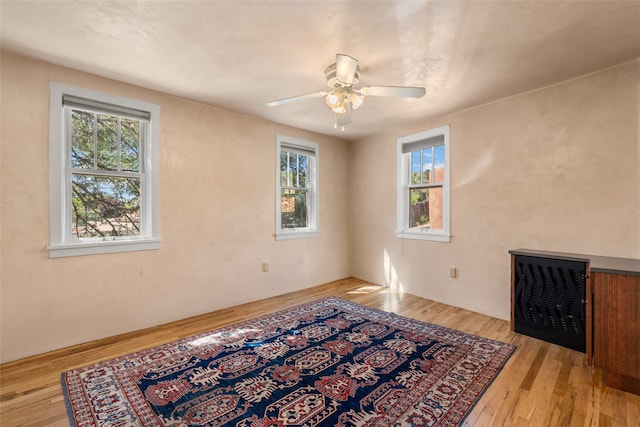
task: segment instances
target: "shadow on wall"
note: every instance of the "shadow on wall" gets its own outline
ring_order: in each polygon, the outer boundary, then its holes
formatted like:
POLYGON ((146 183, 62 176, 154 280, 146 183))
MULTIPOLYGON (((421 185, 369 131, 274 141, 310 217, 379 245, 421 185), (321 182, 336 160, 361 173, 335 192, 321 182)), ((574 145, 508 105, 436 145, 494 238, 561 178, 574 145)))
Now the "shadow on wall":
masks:
POLYGON ((452 188, 459 188, 477 180, 482 175, 489 170, 494 162, 497 143, 494 141, 491 145, 487 145, 483 148, 482 155, 474 158, 472 163, 466 166, 463 174, 455 183, 452 179, 451 184, 452 188))

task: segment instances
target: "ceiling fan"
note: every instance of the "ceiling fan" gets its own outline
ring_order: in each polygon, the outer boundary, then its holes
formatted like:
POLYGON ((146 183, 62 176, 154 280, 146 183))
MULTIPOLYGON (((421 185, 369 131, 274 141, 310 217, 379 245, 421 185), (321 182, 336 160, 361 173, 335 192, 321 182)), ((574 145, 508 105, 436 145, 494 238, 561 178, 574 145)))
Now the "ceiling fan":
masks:
POLYGON ((344 126, 351 122, 351 111, 359 108, 363 103, 366 96, 390 96, 416 98, 424 96, 426 92, 424 87, 376 86, 367 86, 356 88, 360 78, 360 70, 357 59, 343 54, 337 54, 335 63, 325 69, 325 75, 327 83, 331 90, 312 93, 268 102, 266 106, 277 106, 309 98, 315 98, 324 97, 327 104, 336 115, 335 128, 341 127, 344 132, 344 126))

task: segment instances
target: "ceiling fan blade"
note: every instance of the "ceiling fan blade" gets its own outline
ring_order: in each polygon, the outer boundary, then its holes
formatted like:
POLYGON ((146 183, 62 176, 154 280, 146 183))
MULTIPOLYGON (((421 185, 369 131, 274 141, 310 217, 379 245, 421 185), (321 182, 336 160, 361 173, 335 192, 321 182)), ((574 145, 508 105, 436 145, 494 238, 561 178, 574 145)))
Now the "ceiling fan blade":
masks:
POLYGON ((358 65, 358 61, 350 56, 342 54, 336 54, 336 78, 341 82, 347 85, 351 85, 353 81, 358 65))
POLYGON ((282 99, 268 102, 267 101, 266 106, 270 107, 282 105, 310 98, 314 98, 323 97, 327 95, 328 93, 324 91, 308 94, 292 97, 282 99))
POLYGON ((424 87, 409 87, 387 86, 369 86, 367 87, 363 87, 359 90, 365 95, 370 96, 393 96, 402 97, 419 98, 425 95, 426 91, 424 87))

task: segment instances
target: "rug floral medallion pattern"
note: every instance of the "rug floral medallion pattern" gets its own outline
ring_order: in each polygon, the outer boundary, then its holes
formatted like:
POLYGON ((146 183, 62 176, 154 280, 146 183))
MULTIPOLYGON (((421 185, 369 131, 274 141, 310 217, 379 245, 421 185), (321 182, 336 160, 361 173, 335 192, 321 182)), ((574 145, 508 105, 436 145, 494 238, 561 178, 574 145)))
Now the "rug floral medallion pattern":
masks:
POLYGON ((456 426, 462 422, 513 352, 513 346, 385 312, 336 298, 326 298, 161 346, 63 373, 62 381, 71 421, 78 427, 92 426, 119 427, 132 426, 177 427, 198 426, 273 427, 296 426, 456 426))

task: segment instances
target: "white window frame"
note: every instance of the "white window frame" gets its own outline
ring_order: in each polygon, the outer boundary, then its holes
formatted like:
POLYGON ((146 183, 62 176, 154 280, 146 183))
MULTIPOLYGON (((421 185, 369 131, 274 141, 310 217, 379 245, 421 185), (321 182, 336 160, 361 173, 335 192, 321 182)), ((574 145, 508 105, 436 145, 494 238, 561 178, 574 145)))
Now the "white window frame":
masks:
POLYGON ((50 241, 48 248, 50 258, 158 249, 160 246, 159 221, 159 149, 160 109, 159 105, 81 88, 65 84, 50 82, 50 133, 49 156, 49 195, 50 241), (142 143, 143 176, 141 180, 141 219, 141 232, 139 236, 107 239, 73 239, 71 227, 71 171, 70 138, 66 138, 63 99, 64 95, 104 105, 149 113, 150 118, 147 129, 147 137, 142 143))
POLYGON ((398 178, 397 197, 397 226, 396 233, 397 237, 402 238, 446 242, 450 242, 450 158, 449 125, 402 137, 397 139, 398 178), (443 136, 445 155, 444 165, 445 171, 445 178, 442 186, 443 208, 443 230, 435 230, 409 227, 409 194, 411 166, 411 152, 403 153, 403 145, 408 144, 418 144, 422 141, 443 136))
POLYGON ((278 134, 276 137, 276 200, 275 206, 276 216, 276 225, 275 240, 282 240, 317 237, 320 235, 319 224, 319 181, 318 177, 319 163, 319 147, 317 143, 278 134), (307 181, 309 184, 308 226, 303 228, 282 228, 281 205, 280 162, 280 157, 284 147, 289 147, 294 150, 297 148, 305 152, 313 152, 314 156, 310 157, 311 163, 308 168, 307 181))

